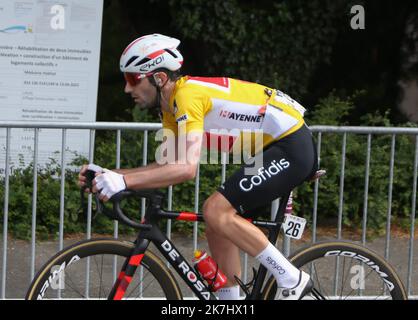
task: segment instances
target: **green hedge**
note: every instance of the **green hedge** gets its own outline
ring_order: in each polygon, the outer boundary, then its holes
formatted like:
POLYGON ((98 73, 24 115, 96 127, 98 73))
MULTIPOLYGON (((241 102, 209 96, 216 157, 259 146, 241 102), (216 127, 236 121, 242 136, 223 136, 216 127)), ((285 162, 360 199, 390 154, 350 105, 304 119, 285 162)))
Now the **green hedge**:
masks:
MULTIPOLYGON (((370 170, 367 207, 368 211, 368 228, 379 233, 384 231, 387 222, 389 187, 391 145, 392 135, 373 135, 371 142, 370 170)), ((343 225, 360 229, 363 216, 367 149, 367 135, 347 134, 345 169, 343 215, 343 225)), ((406 135, 396 135, 391 211, 393 223, 405 228, 410 225, 415 148, 415 137, 406 135)), ((335 226, 339 210, 339 195, 343 134, 327 134, 322 134, 321 167, 327 170, 327 175, 320 181, 318 207, 319 223, 329 223, 335 226)), ((331 94, 328 98, 322 100, 310 117, 311 123, 320 124, 322 120, 331 125, 347 125, 345 118, 354 107, 354 101, 356 97, 343 101, 331 94)), ((297 190, 295 201, 296 212, 304 212, 310 218, 313 204, 313 184, 306 184, 297 190)), ((392 125, 388 119, 388 112, 383 113, 367 114, 360 119, 360 125, 388 127, 392 125)), ((416 127, 416 125, 408 123, 404 126, 416 127)))

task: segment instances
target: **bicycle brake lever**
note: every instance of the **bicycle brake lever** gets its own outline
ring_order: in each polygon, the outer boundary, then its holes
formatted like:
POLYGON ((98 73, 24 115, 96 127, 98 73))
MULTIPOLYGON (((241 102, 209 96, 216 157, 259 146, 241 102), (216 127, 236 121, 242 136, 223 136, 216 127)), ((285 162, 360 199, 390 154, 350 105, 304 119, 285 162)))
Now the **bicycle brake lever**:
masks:
MULTIPOLYGON (((85 196, 85 190, 88 189, 92 192, 93 182, 96 172, 92 170, 87 170, 85 174, 83 175, 86 177, 86 181, 84 186, 80 188, 80 206, 83 211, 83 212, 86 216, 85 196)), ((96 207, 97 209, 94 215, 93 214, 92 220, 96 219, 97 214, 103 211, 103 206, 97 198, 97 196, 95 197, 96 207)))
POLYGON ((86 177, 86 182, 84 188, 85 189, 90 189, 90 191, 92 191, 93 183, 93 181, 95 177, 96 172, 92 170, 87 170, 84 176, 86 177))

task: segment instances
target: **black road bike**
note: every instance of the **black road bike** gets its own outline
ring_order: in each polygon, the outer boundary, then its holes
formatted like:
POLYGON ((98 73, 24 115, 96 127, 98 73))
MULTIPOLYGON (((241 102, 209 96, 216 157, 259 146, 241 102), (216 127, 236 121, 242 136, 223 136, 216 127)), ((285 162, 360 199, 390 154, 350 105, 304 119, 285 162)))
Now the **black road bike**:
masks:
MULTIPOLYGON (((173 243, 159 228, 159 222, 165 219, 174 219, 186 221, 203 221, 203 216, 197 213, 189 212, 167 211, 162 208, 164 194, 153 191, 132 191, 128 190, 111 197, 112 209, 107 208, 96 197, 97 211, 103 213, 110 218, 136 229, 138 233, 134 242, 123 241, 116 239, 93 239, 82 241, 60 251, 39 269, 27 292, 26 299, 166 299, 175 300, 183 298, 182 290, 172 272, 176 272, 199 300, 213 300, 217 299, 210 287, 187 261, 173 243), (143 221, 135 222, 122 211, 121 204, 124 200, 134 198, 147 198, 147 207, 143 221), (165 261, 149 249, 151 242, 161 254, 165 261), (167 262, 173 267, 168 269, 167 262)), ((314 284, 313 290, 303 299, 388 299, 407 300, 407 295, 401 280, 391 265, 376 253, 354 242, 336 241, 328 241, 315 243, 292 254, 289 259, 297 267, 310 274, 314 284)), ((259 265, 258 270, 253 269, 254 275, 253 280, 246 284, 237 278, 247 300, 275 299, 277 291, 276 280, 267 273, 265 266, 259 265)), ((286 204, 290 194, 281 199, 275 221, 252 220, 253 225, 267 229, 269 242, 276 244, 285 215, 286 204)), ((316 178, 324 173, 318 172, 316 178)))

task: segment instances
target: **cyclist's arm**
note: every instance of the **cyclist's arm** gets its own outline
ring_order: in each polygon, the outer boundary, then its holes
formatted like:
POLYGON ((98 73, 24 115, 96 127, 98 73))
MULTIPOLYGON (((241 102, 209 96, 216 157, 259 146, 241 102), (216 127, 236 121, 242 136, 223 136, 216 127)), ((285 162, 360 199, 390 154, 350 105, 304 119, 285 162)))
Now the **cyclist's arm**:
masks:
POLYGON ((145 171, 143 170, 148 170, 157 168, 161 167, 161 165, 155 162, 154 162, 145 166, 136 168, 124 169, 117 169, 111 170, 120 174, 127 175, 125 174, 130 174, 145 171))
MULTIPOLYGON (((153 162, 149 164, 141 167, 133 168, 117 169, 111 170, 121 174, 125 175, 130 174, 137 173, 148 170, 161 168, 162 164, 159 162, 153 162)), ((169 149, 167 146, 168 143, 173 143, 174 140, 174 148, 176 151, 177 147, 177 138, 176 140, 174 136, 171 140, 166 137, 164 137, 162 142, 157 152, 160 150, 165 150, 169 149)), ((156 153, 156 158, 160 156, 159 154, 157 155, 156 153)), ((173 156, 176 157, 176 155, 173 156)))
MULTIPOLYGON (((161 188, 180 183, 194 178, 196 174, 198 163, 199 161, 203 135, 202 132, 191 131, 193 132, 188 133, 185 142, 185 150, 181 150, 182 143, 176 144, 176 152, 177 156, 175 161, 163 165, 159 165, 141 168, 143 170, 125 174, 124 178, 128 189, 146 189, 161 188)), ((182 141, 180 136, 179 141, 182 141)))

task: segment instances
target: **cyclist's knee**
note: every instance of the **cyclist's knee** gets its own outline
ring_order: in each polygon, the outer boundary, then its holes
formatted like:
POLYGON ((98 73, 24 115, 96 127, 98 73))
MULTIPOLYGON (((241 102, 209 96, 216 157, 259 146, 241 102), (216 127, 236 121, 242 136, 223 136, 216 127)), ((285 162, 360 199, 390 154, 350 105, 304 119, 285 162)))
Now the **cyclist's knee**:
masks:
POLYGON ((203 208, 203 213, 205 221, 210 227, 216 227, 227 217, 229 213, 233 213, 234 211, 233 207, 229 203, 221 194, 215 193, 208 198, 204 203, 203 208))
POLYGON ((216 214, 217 209, 217 205, 212 196, 205 200, 205 201, 203 205, 203 213, 204 219, 206 223, 208 226, 212 226, 212 222, 214 218, 216 218, 217 212, 216 214))

